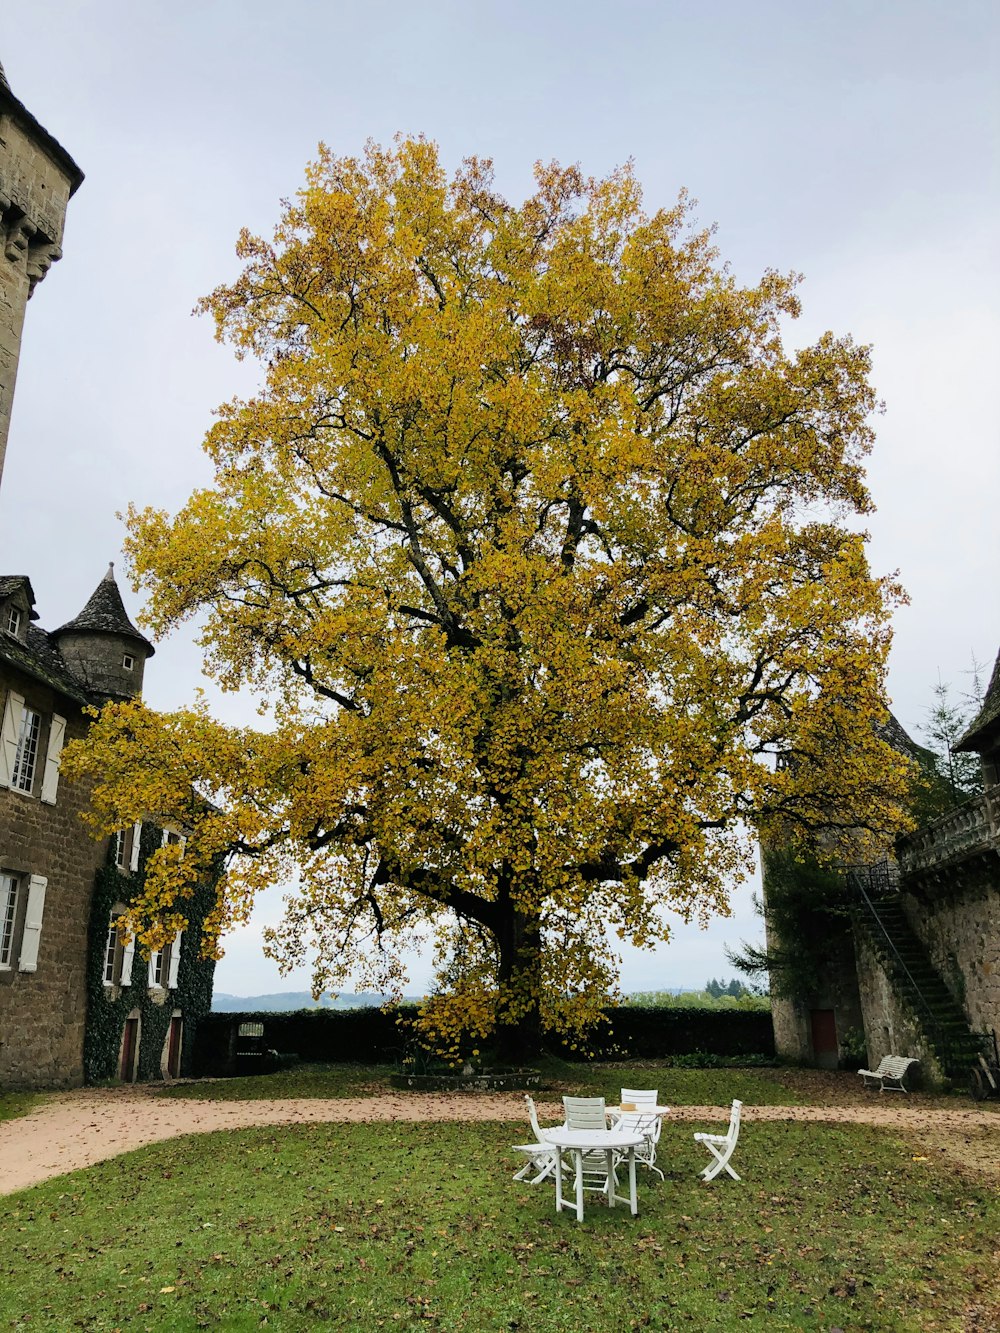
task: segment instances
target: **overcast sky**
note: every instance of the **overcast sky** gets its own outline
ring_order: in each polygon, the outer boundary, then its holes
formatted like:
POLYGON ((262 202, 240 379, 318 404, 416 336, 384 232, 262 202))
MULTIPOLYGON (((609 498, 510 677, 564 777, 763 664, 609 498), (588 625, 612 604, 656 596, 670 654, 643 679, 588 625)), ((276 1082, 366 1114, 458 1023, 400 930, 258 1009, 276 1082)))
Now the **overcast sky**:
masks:
MULTIPOLYGON (((754 283, 766 267, 803 272, 804 313, 791 341, 803 345, 828 328, 874 345, 874 380, 886 406, 869 472, 878 512, 871 521, 873 567, 899 571, 912 602, 897 614, 890 683, 897 717, 918 736, 938 671, 961 691, 972 653, 991 666, 1000 640, 998 571, 1000 280, 997 240, 1000 127, 1000 6, 993 0, 700 0, 438 3, 223 0, 37 0, 0 9, 0 56, 13 91, 78 161, 87 178, 69 208, 63 257, 29 305, 0 506, 0 571, 31 576, 43 626, 53 629, 78 611, 122 544, 117 512, 131 501, 176 509, 210 474, 200 446, 213 406, 254 380, 189 312, 199 297, 237 272, 233 245, 240 226, 268 232, 321 139, 342 154, 402 131, 428 133, 452 166, 468 153, 494 157, 498 188, 517 200, 530 192, 534 160, 578 161, 589 174, 603 174, 632 157, 650 209, 668 204, 687 186, 738 278, 754 283)), ((721 948, 760 931, 743 890, 732 917, 703 932, 688 927, 654 955, 626 953, 622 982, 628 990, 699 984, 728 969, 721 948)), ((184 633, 160 645, 146 675, 146 700, 161 709, 186 704, 201 681, 198 651, 184 633)), ((280 980, 252 929, 230 940, 215 986, 240 995, 302 986, 304 973, 280 980)), ((242 704, 221 699, 222 715, 246 720, 242 704)), ((279 893, 259 911, 258 921, 278 918, 279 893)), ((415 966, 410 991, 422 990, 428 974, 415 966)))

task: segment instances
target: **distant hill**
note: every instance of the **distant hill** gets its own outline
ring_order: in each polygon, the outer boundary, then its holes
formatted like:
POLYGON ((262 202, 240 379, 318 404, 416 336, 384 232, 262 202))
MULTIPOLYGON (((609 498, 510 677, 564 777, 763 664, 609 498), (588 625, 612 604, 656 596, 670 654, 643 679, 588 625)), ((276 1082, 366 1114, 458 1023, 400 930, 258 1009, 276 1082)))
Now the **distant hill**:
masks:
MULTIPOLYGON (((260 995, 239 996, 218 992, 213 995, 212 1012, 275 1012, 317 1008, 328 1008, 340 1010, 380 1006, 384 1001, 384 997, 377 994, 367 993, 358 994, 342 993, 335 998, 328 995, 321 996, 319 1001, 314 1001, 310 992, 298 992, 291 991, 260 995)), ((417 1003, 421 997, 406 996, 404 1002, 417 1003)))
MULTIPOLYGON (((318 1002, 312 999, 311 993, 290 991, 262 995, 240 996, 218 992, 213 995, 212 1012, 278 1012, 317 1008, 328 1008, 340 1010, 381 1006, 386 997, 371 993, 341 993, 335 999, 329 995, 322 995, 318 1002)), ((662 988, 664 992, 677 995, 687 993, 688 988, 672 987, 662 988)), ((422 997, 405 995, 403 1003, 419 1003, 422 997)))

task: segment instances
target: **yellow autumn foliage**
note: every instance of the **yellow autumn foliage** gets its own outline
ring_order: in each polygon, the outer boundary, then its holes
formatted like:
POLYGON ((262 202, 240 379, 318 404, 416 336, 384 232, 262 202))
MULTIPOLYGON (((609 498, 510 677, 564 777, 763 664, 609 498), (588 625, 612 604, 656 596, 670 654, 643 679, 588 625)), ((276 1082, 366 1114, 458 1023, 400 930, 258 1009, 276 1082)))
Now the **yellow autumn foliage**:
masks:
POLYGON ((227 865, 206 948, 246 914, 259 888, 277 880, 296 884, 271 948, 289 966, 311 958, 317 990, 355 980, 383 990, 401 986, 400 950, 432 933, 438 943, 443 986, 423 1022, 452 1051, 462 1030, 483 1041, 496 1024, 508 1052, 534 1043, 541 1020, 572 1031, 592 1020, 614 980, 613 935, 648 947, 667 937, 664 908, 694 919, 725 910, 730 889, 747 870, 754 835, 848 829, 882 839, 904 825, 905 764, 881 736, 889 613, 901 590, 870 573, 856 517, 871 510, 862 464, 872 442, 868 350, 832 333, 793 353, 782 340, 798 309, 797 278, 770 271, 752 288, 733 279, 682 197, 674 208, 646 214, 632 169, 593 181, 574 167, 537 166, 535 193, 516 207, 495 192, 489 162, 471 159, 449 178, 432 142, 404 138, 356 159, 321 150, 271 239, 240 235, 241 276, 202 301, 222 340, 263 368, 259 393, 223 404, 205 442, 216 478, 176 515, 131 510, 127 550, 156 635, 197 616, 208 672, 226 688, 255 691, 274 725, 237 729, 212 719, 204 705, 164 717, 136 702, 107 706, 86 740, 67 751, 67 770, 97 779, 92 822, 105 833, 153 811, 189 830, 184 861, 161 857, 130 919, 151 940, 166 913, 175 921, 191 878, 213 863, 227 865))

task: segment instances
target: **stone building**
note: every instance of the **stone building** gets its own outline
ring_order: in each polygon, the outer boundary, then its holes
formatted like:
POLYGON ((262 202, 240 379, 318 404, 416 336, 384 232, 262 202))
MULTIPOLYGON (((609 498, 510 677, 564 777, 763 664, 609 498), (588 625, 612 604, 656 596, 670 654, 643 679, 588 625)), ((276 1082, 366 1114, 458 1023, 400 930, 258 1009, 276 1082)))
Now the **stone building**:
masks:
POLYGON ((52 263, 60 258, 65 216, 69 199, 83 182, 83 173, 63 147, 40 124, 12 92, 0 64, 0 243, 3 247, 3 258, 0 262, 0 479, 3 471, 26 306, 37 284, 44 278, 52 263))
MULTIPOLYGON (((89 798, 86 787, 60 778, 60 755, 65 742, 86 735, 89 707, 141 694, 145 664, 154 648, 128 619, 111 567, 77 617, 50 633, 38 627, 34 592, 26 574, 0 577, 0 1088, 73 1086, 87 1078, 168 1076, 180 1073, 188 1062, 196 1021, 210 1006, 214 963, 198 958, 199 928, 214 896, 211 884, 202 887, 188 906, 190 931, 147 959, 140 959, 117 925, 141 879, 148 856, 163 842, 182 840, 182 830, 162 828, 152 818, 110 840, 94 841, 81 819, 89 798)), ((33 289, 60 252, 66 205, 84 177, 70 157, 12 93, 0 66, 0 334, 0 472, 5 454, 25 309, 33 289)))
POLYGON ((772 978, 776 1050, 787 1057, 836 1068, 861 1045, 870 1068, 887 1053, 918 1056, 927 1082, 965 1082, 983 1047, 983 1035, 1000 1029, 1000 655, 983 706, 955 749, 981 755, 983 791, 899 840, 893 862, 851 868, 841 876, 841 887, 832 894, 827 886, 820 916, 827 931, 808 990, 784 995, 780 974, 772 978))

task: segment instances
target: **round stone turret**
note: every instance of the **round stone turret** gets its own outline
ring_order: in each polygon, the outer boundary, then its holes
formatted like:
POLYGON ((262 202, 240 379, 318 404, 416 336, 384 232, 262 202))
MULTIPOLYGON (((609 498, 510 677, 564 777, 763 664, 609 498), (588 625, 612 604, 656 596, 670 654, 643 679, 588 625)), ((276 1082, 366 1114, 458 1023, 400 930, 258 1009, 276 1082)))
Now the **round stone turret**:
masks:
POLYGON ((145 661, 154 654, 154 647, 131 622, 125 610, 115 578, 113 563, 78 616, 55 631, 50 636, 56 643, 67 667, 95 694, 116 698, 134 697, 141 694, 145 661))

